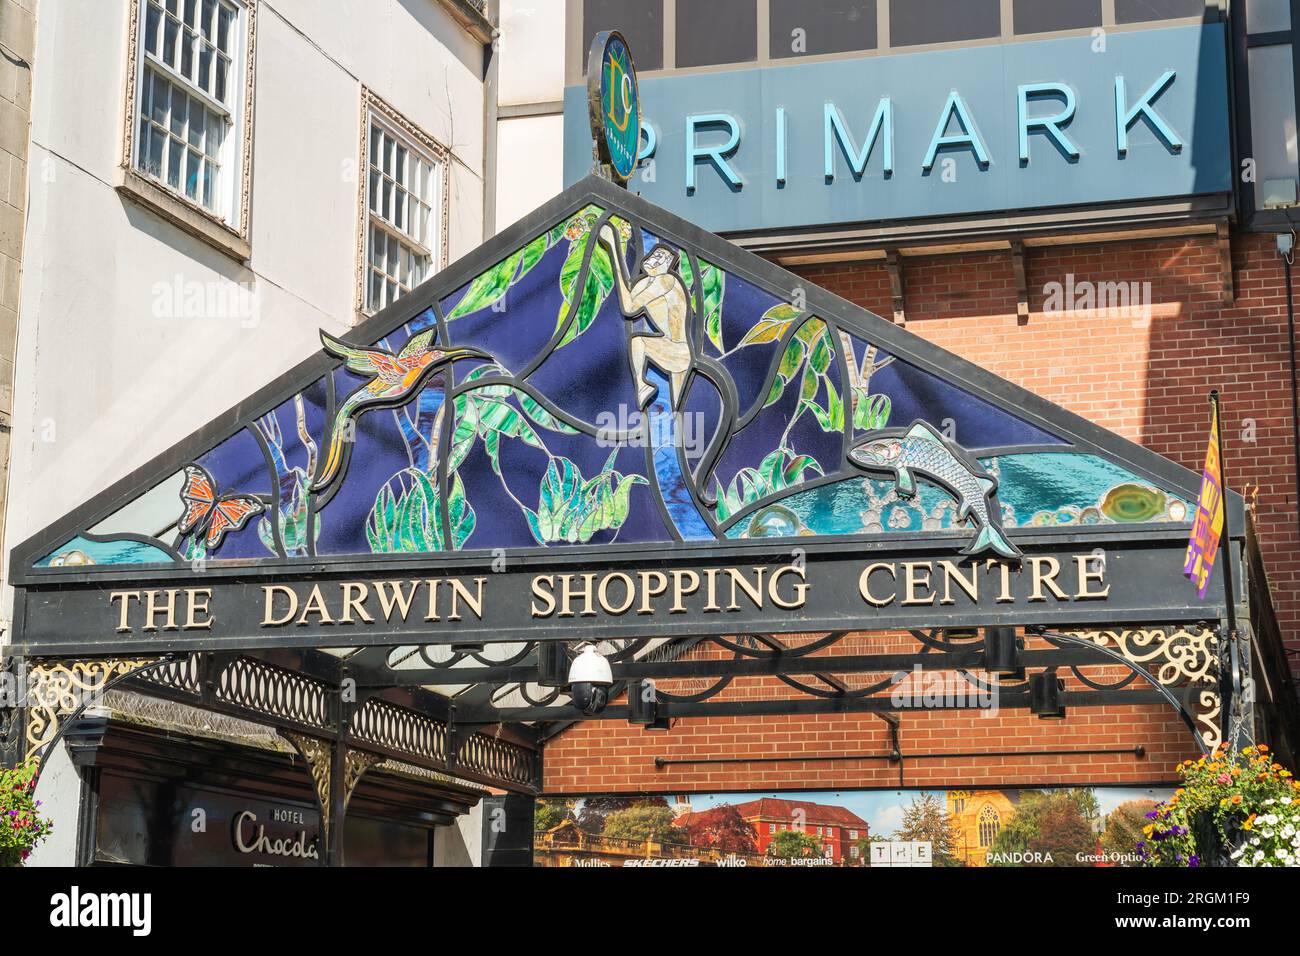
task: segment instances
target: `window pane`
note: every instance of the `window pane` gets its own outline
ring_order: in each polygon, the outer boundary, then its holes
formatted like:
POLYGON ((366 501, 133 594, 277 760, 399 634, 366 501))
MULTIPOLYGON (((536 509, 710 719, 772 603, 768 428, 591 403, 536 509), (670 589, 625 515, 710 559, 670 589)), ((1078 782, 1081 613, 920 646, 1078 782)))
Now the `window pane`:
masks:
POLYGON ((874 49, 877 45, 877 0, 828 0, 813 5, 803 0, 770 0, 770 57, 777 58, 814 54, 822 54, 874 49))
POLYGON ((1300 164, 1298 154, 1292 47, 1288 44, 1256 47, 1248 51, 1248 62, 1251 126, 1251 150, 1256 163, 1255 193, 1257 204, 1263 206, 1266 194, 1264 183, 1269 180, 1300 179, 1300 164))
POLYGON ((1290 9, 1290 0, 1246 0, 1246 21, 1249 34, 1286 31, 1291 28, 1290 9))
MULTIPOLYGON (((583 0, 583 28, 582 67, 585 74, 587 55, 596 33, 605 30, 619 30, 627 40, 638 71, 663 69, 663 0, 583 0)), ((678 19, 682 17, 685 4, 678 2, 678 19)), ((710 5, 716 0, 708 0, 710 5)))
POLYGON ((227 79, 229 71, 229 59, 218 52, 215 70, 215 88, 213 92, 214 98, 223 103, 227 102, 227 79))
POLYGON ((890 42, 892 46, 901 46, 991 38, 1000 36, 1000 0, 890 0, 890 42))
POLYGON ((234 16, 234 12, 226 8, 222 8, 219 14, 219 18, 217 34, 217 46, 222 52, 230 54, 230 29, 234 16))
POLYGON ((181 42, 181 55, 180 72, 188 79, 192 79, 193 59, 194 34, 186 29, 183 33, 183 38, 181 42))
POLYGON ((184 152, 175 142, 168 140, 167 183, 174 189, 179 189, 181 178, 181 163, 184 152))
POLYGON ((206 115, 208 111, 199 105, 195 103, 192 108, 192 113, 188 127, 188 144, 200 152, 203 152, 203 136, 207 123, 206 115))
POLYGON ((170 125, 171 132, 178 137, 183 137, 185 133, 185 126, 188 98, 179 86, 172 86, 170 125))
POLYGON ((1206 0, 1115 0, 1115 14, 1117 23, 1141 22, 1164 19, 1192 17, 1204 17, 1206 10, 1206 0))
POLYGON ((1100 26, 1102 22, 1101 0, 1014 0, 1013 15, 1015 34, 1029 34, 1100 26))
POLYGON ((158 34, 162 13, 158 7, 150 3, 147 10, 145 28, 145 46, 148 53, 158 55, 158 34))
POLYGON ((212 86, 211 80, 212 54, 211 48, 205 45, 201 49, 199 57, 198 71, 195 80, 197 86, 205 92, 211 94, 212 86))
POLYGON ((169 85, 160 75, 154 74, 153 79, 152 114, 153 121, 161 125, 165 125, 167 120, 167 109, 170 99, 169 85))
POLYGON ((179 29, 177 21, 167 17, 165 27, 163 53, 163 59, 169 66, 176 67, 177 63, 177 48, 179 40, 179 29))
POLYGON ((749 62, 757 58, 757 9, 754 0, 710 0, 706 3, 678 4, 676 23, 676 67, 686 68, 704 65, 749 62))
POLYGON ((141 120, 139 125, 138 140, 138 159, 137 164, 139 168, 147 173, 151 173, 150 162, 150 135, 151 129, 147 120, 141 120))
POLYGON ((185 177, 185 193, 191 199, 197 201, 201 184, 201 175, 202 159, 200 154, 193 151, 187 151, 187 160, 185 177))
POLYGON ((205 144, 207 155, 211 157, 216 157, 223 142, 226 128, 225 121, 210 110, 207 114, 207 135, 205 144))

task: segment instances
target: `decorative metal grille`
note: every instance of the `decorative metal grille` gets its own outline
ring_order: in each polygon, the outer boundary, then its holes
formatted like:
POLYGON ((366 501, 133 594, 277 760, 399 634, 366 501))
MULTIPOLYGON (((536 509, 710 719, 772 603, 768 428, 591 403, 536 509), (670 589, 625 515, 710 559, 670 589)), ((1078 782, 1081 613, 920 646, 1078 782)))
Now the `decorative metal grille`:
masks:
POLYGON ((351 718, 350 737, 358 743, 369 743, 395 752, 407 754, 442 763, 447 760, 446 725, 411 710, 380 699, 371 698, 351 718))
POLYGON ((529 786, 536 786, 539 782, 536 764, 537 758, 536 754, 522 747, 497 738, 489 737, 482 734, 474 734, 462 743, 457 756, 457 765, 465 769, 500 779, 509 780, 529 786))
POLYGON ((186 656, 139 675, 139 680, 166 687, 198 697, 201 693, 200 663, 201 657, 199 653, 192 653, 186 656))
POLYGON ((330 727, 329 706, 330 688, 320 681, 249 658, 238 658, 222 669, 216 681, 215 697, 219 701, 233 704, 256 713, 278 717, 308 727, 323 729, 330 727))

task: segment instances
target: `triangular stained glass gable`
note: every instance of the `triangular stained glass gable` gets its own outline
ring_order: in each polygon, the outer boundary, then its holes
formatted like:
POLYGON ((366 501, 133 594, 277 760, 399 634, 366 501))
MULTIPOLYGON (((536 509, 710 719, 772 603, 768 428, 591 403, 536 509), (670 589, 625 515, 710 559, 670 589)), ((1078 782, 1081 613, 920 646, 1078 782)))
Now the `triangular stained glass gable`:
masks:
POLYGON ((765 537, 930 535, 950 537, 969 550, 1014 550, 1015 529, 1189 523, 1196 478, 1164 459, 1112 435, 608 184, 589 178, 340 340, 323 335, 324 351, 259 394, 251 417, 230 413, 150 465, 151 483, 122 483, 17 549, 15 568, 299 558, 526 548, 563 548, 765 537))

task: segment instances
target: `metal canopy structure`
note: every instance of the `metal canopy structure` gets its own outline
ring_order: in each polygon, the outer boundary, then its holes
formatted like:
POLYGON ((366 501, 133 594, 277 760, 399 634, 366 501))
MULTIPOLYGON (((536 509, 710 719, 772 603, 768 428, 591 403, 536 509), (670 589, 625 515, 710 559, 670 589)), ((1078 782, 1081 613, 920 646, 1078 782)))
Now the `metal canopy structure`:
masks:
MULTIPOLYGON (((597 716, 661 726, 680 716, 877 712, 896 729, 903 709, 890 695, 901 673, 947 672, 1006 707, 1042 711, 1044 687, 1054 707, 1172 703, 1203 747, 1251 730, 1251 701, 1240 694, 1255 659, 1249 633, 1227 634, 1222 586, 1201 601, 1180 573, 1200 477, 601 180, 586 179, 339 339, 322 332, 323 350, 14 550, 9 564, 16 595, 11 671, 27 679, 26 711, 8 727, 11 757, 45 754, 80 706, 114 684, 276 727, 308 760, 322 805, 328 860, 342 859, 336 829, 360 774, 384 757, 526 794, 541 790, 541 741, 560 723, 582 718, 565 693, 568 644, 591 642, 611 661, 617 691, 636 690, 597 716), (1011 665, 993 668, 999 646, 1011 665)), ((1244 574, 1245 538, 1232 540, 1241 622, 1259 611, 1262 581, 1244 574)), ((1243 499, 1229 495, 1230 528, 1245 529, 1243 499)))

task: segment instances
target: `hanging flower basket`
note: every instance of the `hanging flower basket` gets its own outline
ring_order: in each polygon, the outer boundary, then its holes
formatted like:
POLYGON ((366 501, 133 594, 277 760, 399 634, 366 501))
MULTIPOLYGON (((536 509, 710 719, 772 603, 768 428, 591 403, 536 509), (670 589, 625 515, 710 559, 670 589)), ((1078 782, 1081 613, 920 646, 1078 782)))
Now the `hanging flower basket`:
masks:
POLYGON ((1196 761, 1186 760, 1178 769, 1184 783, 1171 798, 1146 815, 1150 820, 1136 849, 1145 866, 1300 866, 1300 786, 1289 771, 1273 760, 1266 744, 1233 752, 1224 747, 1196 761))
POLYGON ((47 838, 53 826, 52 821, 40 814, 41 801, 35 799, 37 765, 35 761, 28 761, 12 769, 0 769, 0 867, 20 867, 40 843, 47 838))

